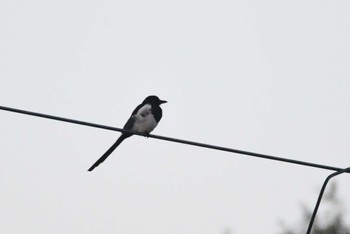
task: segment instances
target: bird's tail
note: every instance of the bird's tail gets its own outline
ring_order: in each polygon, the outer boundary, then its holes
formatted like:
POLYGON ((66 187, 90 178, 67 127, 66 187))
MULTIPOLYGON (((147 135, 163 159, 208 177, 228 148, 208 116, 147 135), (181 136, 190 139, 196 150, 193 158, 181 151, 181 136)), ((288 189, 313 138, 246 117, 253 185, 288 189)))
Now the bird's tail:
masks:
POLYGON ((112 146, 96 161, 88 170, 89 171, 91 171, 100 164, 105 161, 105 160, 124 140, 130 136, 131 135, 126 134, 122 134, 112 146))

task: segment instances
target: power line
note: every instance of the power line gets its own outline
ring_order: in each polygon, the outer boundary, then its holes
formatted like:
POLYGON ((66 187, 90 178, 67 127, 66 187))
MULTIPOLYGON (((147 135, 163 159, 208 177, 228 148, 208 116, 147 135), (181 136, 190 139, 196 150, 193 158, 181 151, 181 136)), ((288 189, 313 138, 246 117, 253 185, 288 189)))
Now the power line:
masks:
POLYGON ((130 133, 137 135, 145 136, 162 140, 174 142, 206 148, 250 156, 289 163, 305 166, 323 169, 335 171, 326 178, 322 187, 317 201, 308 227, 307 234, 310 234, 314 221, 317 212, 322 199, 323 194, 327 185, 328 181, 332 178, 343 173, 350 173, 350 168, 344 168, 346 169, 325 165, 302 161, 286 158, 279 157, 263 154, 235 149, 202 143, 180 139, 173 138, 164 136, 147 134, 142 134, 114 127, 92 123, 83 121, 66 118, 50 115, 34 112, 18 109, 8 107, 0 106, 0 109, 3 110, 33 116, 50 119, 82 125, 92 127, 109 130, 130 133))
MULTIPOLYGON (((271 160, 278 161, 300 165, 305 166, 323 169, 335 171, 343 171, 343 168, 335 167, 327 165, 318 164, 309 162, 285 158, 258 153, 246 151, 225 147, 213 145, 191 141, 180 139, 163 136, 150 134, 149 135, 130 131, 119 128, 88 122, 56 116, 45 114, 29 111, 2 106, 0 106, 1 111, 2 110, 33 116, 50 119, 81 125, 97 128, 115 131, 130 133, 137 135, 173 142, 195 146, 199 147, 212 149, 250 156, 260 158, 271 160)), ((348 170, 346 173, 350 173, 348 170)))

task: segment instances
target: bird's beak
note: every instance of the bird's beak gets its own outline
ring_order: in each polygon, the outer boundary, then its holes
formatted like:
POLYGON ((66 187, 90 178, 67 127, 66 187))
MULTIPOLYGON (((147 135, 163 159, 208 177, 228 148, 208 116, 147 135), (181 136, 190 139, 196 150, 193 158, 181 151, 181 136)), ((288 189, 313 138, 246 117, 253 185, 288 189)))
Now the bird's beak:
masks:
POLYGON ((160 104, 163 104, 168 102, 164 100, 160 100, 160 104))

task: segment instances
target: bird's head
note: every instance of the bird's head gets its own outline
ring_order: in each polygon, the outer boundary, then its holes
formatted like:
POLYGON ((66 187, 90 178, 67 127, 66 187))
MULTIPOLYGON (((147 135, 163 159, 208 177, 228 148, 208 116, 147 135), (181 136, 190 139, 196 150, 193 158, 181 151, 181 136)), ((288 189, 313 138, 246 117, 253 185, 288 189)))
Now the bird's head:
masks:
POLYGON ((157 96, 153 95, 149 96, 143 101, 144 104, 148 103, 146 104, 151 104, 160 105, 164 103, 166 103, 168 102, 164 100, 160 100, 157 96))

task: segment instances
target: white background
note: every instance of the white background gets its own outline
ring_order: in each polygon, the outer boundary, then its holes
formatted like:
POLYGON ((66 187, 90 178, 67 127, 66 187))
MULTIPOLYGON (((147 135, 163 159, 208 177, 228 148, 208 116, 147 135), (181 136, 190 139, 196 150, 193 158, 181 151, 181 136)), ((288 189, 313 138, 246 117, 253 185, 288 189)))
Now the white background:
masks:
MULTIPOLYGON (((74 0, 48 1, 0 0, 0 105, 114 126, 122 127, 134 108, 148 95, 155 94, 169 102, 163 106, 163 118, 153 134, 157 134, 340 167, 350 166, 350 65, 350 1, 255 1, 251 0, 151 1, 74 0)), ((294 225, 301 217, 301 204, 313 209, 322 181, 331 171, 310 168, 135 136, 127 140, 102 164, 91 173, 86 171, 118 137, 119 133, 1 111, 0 116, 0 233, 120 233, 124 234, 143 233, 155 234, 232 233, 246 234, 255 233, 271 234, 281 230, 281 222, 294 225)), ((350 178, 345 175, 336 179, 340 197, 344 199, 344 208, 350 211, 350 178)))

